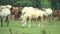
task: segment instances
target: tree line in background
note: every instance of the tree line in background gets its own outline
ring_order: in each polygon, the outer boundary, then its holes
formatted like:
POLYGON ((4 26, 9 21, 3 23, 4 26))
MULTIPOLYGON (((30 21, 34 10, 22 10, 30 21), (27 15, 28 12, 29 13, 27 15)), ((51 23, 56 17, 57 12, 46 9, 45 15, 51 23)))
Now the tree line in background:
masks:
POLYGON ((54 9, 60 9, 60 0, 0 0, 0 5, 4 5, 9 4, 15 6, 23 7, 27 6, 31 6, 39 8, 43 7, 47 8, 50 7, 54 9))

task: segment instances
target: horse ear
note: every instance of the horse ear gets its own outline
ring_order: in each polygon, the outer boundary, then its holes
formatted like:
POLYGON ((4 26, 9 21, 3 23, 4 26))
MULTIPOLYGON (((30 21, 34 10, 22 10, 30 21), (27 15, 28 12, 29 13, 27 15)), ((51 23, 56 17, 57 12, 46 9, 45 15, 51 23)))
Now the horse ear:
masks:
POLYGON ((12 7, 9 9, 12 10, 14 8, 12 7))

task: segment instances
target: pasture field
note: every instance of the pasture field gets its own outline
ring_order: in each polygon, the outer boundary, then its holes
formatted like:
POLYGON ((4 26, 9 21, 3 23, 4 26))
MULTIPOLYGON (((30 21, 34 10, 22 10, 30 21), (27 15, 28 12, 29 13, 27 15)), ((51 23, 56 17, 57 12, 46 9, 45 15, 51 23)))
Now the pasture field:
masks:
MULTIPOLYGON (((14 21, 14 20, 12 20, 10 21, 9 27, 7 27, 5 22, 3 27, 0 27, 0 34, 11 34, 9 30, 10 27, 12 31, 12 34, 42 34, 43 32, 42 31, 43 29, 47 31, 45 32, 46 34, 60 34, 60 21, 54 21, 52 22, 51 21, 46 23, 43 23, 44 24, 44 28, 42 29, 41 26, 38 28, 37 27, 31 27, 31 28, 28 28, 28 27, 23 28, 21 27, 21 21, 14 21)), ((34 22, 36 25, 35 25, 36 26, 38 25, 38 22, 36 21, 36 22, 34 22)), ((28 22, 27 23, 28 23, 28 22)), ((41 24, 42 24, 42 23, 41 24)))

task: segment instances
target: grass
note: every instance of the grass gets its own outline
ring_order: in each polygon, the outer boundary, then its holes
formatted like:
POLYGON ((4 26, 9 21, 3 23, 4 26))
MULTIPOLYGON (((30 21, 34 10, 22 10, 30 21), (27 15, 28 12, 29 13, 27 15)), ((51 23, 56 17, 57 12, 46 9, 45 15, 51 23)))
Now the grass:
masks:
MULTIPOLYGON (((40 28, 34 27, 29 28, 25 27, 27 28, 22 28, 21 25, 21 21, 17 21, 11 20, 13 21, 10 21, 9 27, 7 27, 5 22, 4 21, 4 26, 2 27, 0 27, 0 34, 10 34, 9 28, 11 28, 12 32, 12 34, 42 34, 42 30, 44 29, 45 31, 46 29, 46 34, 60 34, 60 21, 55 21, 51 22, 43 23, 45 27, 42 29, 41 26, 40 28)), ((38 25, 38 22, 34 22, 34 23, 38 25)), ((28 22, 27 21, 27 23, 28 23, 28 22)), ((42 23, 41 22, 41 24, 42 24, 42 23)))

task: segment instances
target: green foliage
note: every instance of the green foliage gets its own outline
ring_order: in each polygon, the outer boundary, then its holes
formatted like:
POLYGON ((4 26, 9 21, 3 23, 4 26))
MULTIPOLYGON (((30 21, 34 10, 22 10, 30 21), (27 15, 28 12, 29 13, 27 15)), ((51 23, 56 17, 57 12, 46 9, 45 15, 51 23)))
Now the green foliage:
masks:
POLYGON ((0 0, 0 5, 3 5, 10 4, 14 6, 19 6, 23 7, 28 6, 39 7, 39 8, 42 7, 47 7, 45 8, 52 7, 50 8, 60 9, 60 5, 56 5, 59 4, 60 4, 60 0, 0 0))
POLYGON ((12 5, 17 6, 23 6, 21 7, 28 6, 32 6, 32 2, 30 1, 18 1, 12 5))
POLYGON ((47 7, 51 7, 51 3, 47 0, 41 0, 41 3, 42 7, 49 8, 47 7))
POLYGON ((60 9, 60 0, 51 0, 51 4, 53 9, 60 9))
POLYGON ((3 0, 5 1, 0 0, 1 4, 0 2, 0 5, 10 4, 14 6, 23 6, 21 7, 27 6, 31 6, 35 7, 40 6, 40 0, 3 0))

